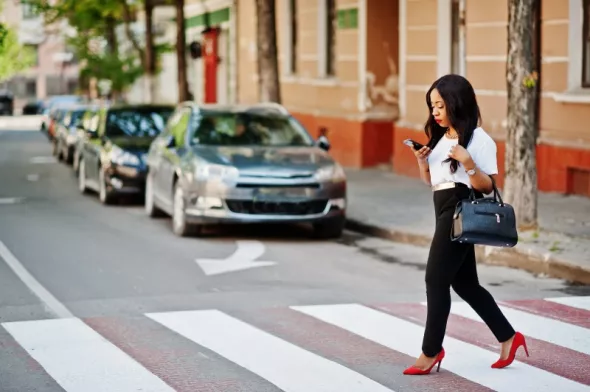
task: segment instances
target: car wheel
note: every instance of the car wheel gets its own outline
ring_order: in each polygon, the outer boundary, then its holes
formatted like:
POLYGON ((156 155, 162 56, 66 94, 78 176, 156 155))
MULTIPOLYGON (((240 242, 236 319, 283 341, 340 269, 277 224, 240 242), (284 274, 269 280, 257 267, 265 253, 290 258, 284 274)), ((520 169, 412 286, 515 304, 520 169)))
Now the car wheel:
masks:
POLYGON ((113 204, 115 200, 115 197, 112 192, 107 189, 106 179, 104 171, 102 168, 99 168, 99 199, 102 204, 106 205, 113 204))
POLYGON ((185 200, 183 191, 181 185, 177 182, 174 187, 173 206, 172 225, 174 234, 178 236, 185 237, 197 234, 199 233, 199 227, 186 221, 185 206, 185 200))
POLYGON ((85 194, 88 192, 88 188, 86 184, 86 179, 85 164, 86 166, 84 159, 80 159, 79 162, 78 184, 79 191, 83 194, 85 194))
POLYGON ((73 155, 73 159, 72 166, 75 173, 79 173, 79 165, 80 161, 79 154, 76 150, 74 150, 73 155))
POLYGON ((332 218, 319 222, 313 224, 314 237, 321 239, 335 239, 340 238, 344 229, 345 223, 345 217, 338 217, 336 218, 332 218))
POLYGON ((165 216, 162 210, 155 206, 154 200, 153 181, 153 174, 149 171, 146 178, 145 199, 144 203, 145 207, 145 210, 148 216, 153 218, 158 217, 165 216))
POLYGON ((53 139, 52 144, 53 149, 52 150, 52 154, 53 156, 58 158, 59 160, 60 153, 60 149, 59 142, 57 139, 53 139))
POLYGON ((73 148, 71 147, 67 147, 65 148, 64 159, 65 161, 68 165, 73 163, 73 148))

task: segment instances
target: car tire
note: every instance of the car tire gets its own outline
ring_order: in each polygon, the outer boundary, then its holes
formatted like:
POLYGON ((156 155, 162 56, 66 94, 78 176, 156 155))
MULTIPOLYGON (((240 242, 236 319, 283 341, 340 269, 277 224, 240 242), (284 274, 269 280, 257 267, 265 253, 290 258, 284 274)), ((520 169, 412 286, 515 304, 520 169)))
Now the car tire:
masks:
POLYGON ((79 174, 80 158, 79 154, 76 149, 74 149, 72 163, 72 167, 75 174, 79 174))
POLYGON ((52 142, 52 155, 60 160, 60 148, 58 139, 53 139, 52 142))
POLYGON ((200 226, 188 223, 186 219, 184 194, 181 185, 177 181, 174 186, 172 222, 172 229, 174 234, 181 237, 186 237, 200 234, 200 226))
POLYGON ((74 157, 74 148, 70 146, 70 147, 67 148, 67 154, 65 160, 68 165, 73 165, 74 157))
POLYGON ((85 167, 86 165, 84 159, 80 159, 79 164, 78 184, 78 188, 81 194, 87 194, 88 192, 88 188, 86 182, 86 172, 85 167))
POLYGON ((341 237, 345 226, 345 217, 335 217, 337 218, 332 218, 319 222, 313 224, 314 237, 320 239, 336 239, 341 237))
POLYGON ((99 168, 99 198, 100 202, 104 205, 110 205, 115 203, 116 198, 112 191, 109 191, 107 188, 106 179, 104 171, 102 168, 99 168))
POLYGON ((153 174, 148 171, 146 178, 146 180, 144 206, 147 215, 152 218, 161 217, 165 215, 165 213, 155 205, 154 197, 153 184, 153 174))

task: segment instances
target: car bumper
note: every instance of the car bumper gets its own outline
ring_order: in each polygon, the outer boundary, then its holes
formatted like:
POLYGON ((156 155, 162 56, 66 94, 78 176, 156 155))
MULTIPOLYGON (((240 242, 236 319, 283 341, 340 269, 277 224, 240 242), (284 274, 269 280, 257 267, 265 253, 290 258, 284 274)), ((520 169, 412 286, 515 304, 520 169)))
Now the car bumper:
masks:
POLYGON ((191 223, 203 224, 210 223, 249 223, 282 222, 314 222, 346 216, 346 182, 337 183, 315 184, 315 186, 291 186, 287 187, 275 186, 271 187, 267 186, 242 188, 226 188, 211 186, 205 186, 187 195, 185 212, 187 221, 191 223))
POLYGON ((145 192, 145 185, 147 172, 145 169, 127 166, 111 165, 105 171, 108 191, 119 194, 141 194, 145 192))

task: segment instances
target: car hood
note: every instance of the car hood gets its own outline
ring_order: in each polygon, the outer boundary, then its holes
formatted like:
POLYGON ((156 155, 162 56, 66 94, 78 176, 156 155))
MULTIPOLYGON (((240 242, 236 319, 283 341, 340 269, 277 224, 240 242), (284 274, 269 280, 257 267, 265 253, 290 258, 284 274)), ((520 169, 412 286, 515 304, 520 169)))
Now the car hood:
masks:
POLYGON ((323 150, 317 147, 236 147, 214 146, 196 146, 195 154, 209 163, 231 165, 239 169, 241 175, 246 176, 250 175, 255 176, 274 177, 285 178, 312 175, 318 168, 334 164, 333 159, 323 150))

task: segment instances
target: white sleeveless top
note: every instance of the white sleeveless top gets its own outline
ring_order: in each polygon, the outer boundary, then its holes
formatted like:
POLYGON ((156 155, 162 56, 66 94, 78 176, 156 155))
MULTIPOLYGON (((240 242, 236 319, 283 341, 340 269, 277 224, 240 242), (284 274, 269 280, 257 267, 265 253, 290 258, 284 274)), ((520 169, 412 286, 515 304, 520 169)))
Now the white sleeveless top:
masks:
MULTIPOLYGON (((431 186, 446 182, 462 182, 471 188, 469 177, 464 168, 460 163, 455 173, 451 173, 450 168, 450 162, 442 163, 448 158, 448 154, 450 147, 458 144, 458 139, 450 139, 445 136, 443 136, 432 151, 428 158, 431 182, 431 186)), ((495 142, 480 126, 474 130, 472 138, 467 148, 467 150, 480 171, 490 175, 498 174, 497 161, 497 147, 495 142)))

